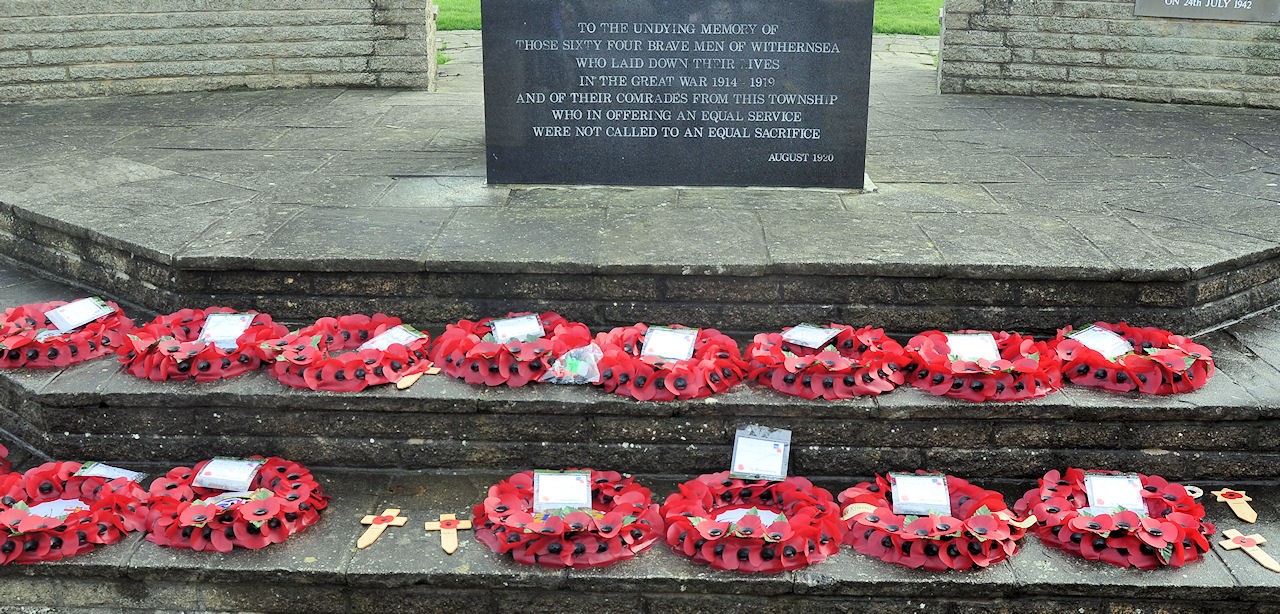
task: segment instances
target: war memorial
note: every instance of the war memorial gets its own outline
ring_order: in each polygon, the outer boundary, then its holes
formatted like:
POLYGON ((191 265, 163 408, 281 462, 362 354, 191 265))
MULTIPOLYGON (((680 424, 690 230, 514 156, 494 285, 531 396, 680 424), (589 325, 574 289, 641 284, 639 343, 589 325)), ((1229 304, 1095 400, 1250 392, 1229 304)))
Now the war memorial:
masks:
POLYGON ((482 31, 436 32, 436 8, 424 0, 0 0, 0 529, 0 610, 19 612, 839 611, 844 612, 1272 612, 1280 607, 1280 544, 1280 384, 1280 5, 1274 0, 946 0, 940 38, 873 34, 870 0, 484 0, 482 31))

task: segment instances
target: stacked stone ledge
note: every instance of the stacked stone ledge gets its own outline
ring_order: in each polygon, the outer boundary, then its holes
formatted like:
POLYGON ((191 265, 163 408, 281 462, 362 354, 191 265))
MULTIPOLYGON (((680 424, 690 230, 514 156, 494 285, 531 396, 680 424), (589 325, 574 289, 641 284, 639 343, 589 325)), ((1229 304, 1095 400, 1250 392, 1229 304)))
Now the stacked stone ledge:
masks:
POLYGON ((244 87, 253 88, 331 86, 435 88, 435 7, 427 0, 246 0, 226 9, 195 0, 156 0, 128 3, 109 0, 14 0, 0 3, 0 101, 89 96, 195 91, 244 87))
POLYGON ((944 93, 988 93, 1022 95, 1066 95, 1128 99, 1144 101, 1280 108, 1280 24, 1134 16, 1134 1, 1092 0, 1053 2, 1041 0, 946 0, 939 63, 939 89, 944 93))

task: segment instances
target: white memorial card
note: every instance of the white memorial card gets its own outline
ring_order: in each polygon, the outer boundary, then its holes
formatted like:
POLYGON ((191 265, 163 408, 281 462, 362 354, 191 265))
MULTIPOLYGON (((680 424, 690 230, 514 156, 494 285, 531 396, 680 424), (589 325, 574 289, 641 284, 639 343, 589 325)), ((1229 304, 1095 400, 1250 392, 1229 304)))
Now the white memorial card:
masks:
POLYGON ((1113 360, 1118 357, 1133 351, 1133 346, 1126 339, 1112 331, 1094 325, 1084 329, 1070 333, 1069 337, 1078 341, 1086 347, 1100 353, 1108 360, 1113 360))
POLYGON ((233 351, 237 349, 237 340, 247 329, 251 324, 256 314, 248 313, 211 313, 206 318, 205 323, 197 340, 210 343, 226 351, 233 351))
POLYGON ((1001 359, 1000 351, 991 333, 950 333, 946 335, 951 360, 977 361, 983 359, 993 362, 1001 359))
POLYGON ((30 507, 28 512, 33 515, 49 518, 65 519, 69 515, 75 511, 86 510, 90 509, 90 505, 79 499, 59 499, 41 503, 30 507))
POLYGON ((730 477, 744 479, 758 479, 779 481, 786 479, 789 460, 789 452, 791 432, 787 430, 775 429, 753 425, 739 429, 736 433, 731 462, 730 477))
POLYGON ((357 350, 373 349, 382 351, 394 344, 407 345, 428 335, 421 332, 408 325, 401 325, 389 329, 362 344, 357 350))
POLYGON ((587 510, 592 509, 590 472, 586 471, 565 472, 549 471, 534 471, 534 514, 569 508, 587 510))
POLYGON ((819 327, 808 324, 800 324, 783 332, 782 338, 785 342, 814 349, 822 348, 841 331, 837 328, 819 327))
POLYGON ((74 476, 97 477, 101 477, 110 480, 118 478, 124 478, 136 482, 140 482, 145 478, 147 474, 115 467, 103 463, 90 461, 83 464, 80 469, 73 474, 74 476))
POLYGON ((44 313, 47 319, 61 332, 69 332, 97 319, 114 313, 114 310, 99 297, 90 297, 77 300, 44 313))
POLYGON ((692 357, 699 329, 680 329, 665 327, 650 327, 646 332, 644 345, 641 352, 641 356, 653 356, 677 361, 686 360, 692 357))
POLYGON ((254 478, 265 462, 265 459, 250 459, 223 457, 216 457, 204 466, 192 482, 192 486, 197 487, 228 491, 244 491, 248 489, 254 478))
MULTIPOLYGON (((205 499, 204 503, 215 507, 221 510, 224 510, 236 504, 248 502, 259 492, 263 492, 265 489, 260 489, 257 491, 240 491, 224 493, 205 499)), ((272 492, 266 489, 266 494, 272 492)))
POLYGON ((1143 516, 1149 515, 1142 494, 1143 490, 1140 478, 1135 474, 1108 475, 1102 474, 1085 474, 1085 489, 1089 505, 1087 509, 1092 515, 1111 514, 1124 510, 1132 511, 1143 516))
POLYGON ((892 511, 896 514, 928 515, 930 514, 951 515, 950 496, 945 474, 913 474, 889 473, 889 479, 892 488, 893 500, 892 511))
POLYGON ((725 522, 736 523, 745 516, 753 512, 760 517, 761 522, 766 526, 776 521, 782 514, 771 510, 754 508, 738 508, 723 512, 716 516, 715 522, 725 522))
POLYGON ((61 336, 65 333, 55 329, 42 329, 36 334, 35 339, 38 342, 44 343, 51 339, 61 336))
POLYGON ((495 342, 504 344, 510 341, 524 341, 543 337, 545 333, 539 318, 535 313, 527 315, 500 319, 491 320, 491 329, 495 342))

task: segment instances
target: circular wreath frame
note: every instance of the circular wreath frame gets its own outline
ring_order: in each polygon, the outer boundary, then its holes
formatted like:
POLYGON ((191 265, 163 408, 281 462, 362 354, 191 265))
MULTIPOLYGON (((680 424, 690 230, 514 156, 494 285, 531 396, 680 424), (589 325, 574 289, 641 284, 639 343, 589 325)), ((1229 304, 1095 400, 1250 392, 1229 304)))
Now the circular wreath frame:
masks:
POLYGON ((942 516, 934 514, 919 516, 894 514, 890 500, 891 486, 886 478, 877 475, 875 482, 864 482, 840 492, 839 500, 848 517, 849 529, 845 542, 861 553, 911 568, 923 568, 930 571, 965 570, 975 567, 985 568, 1002 561, 1018 551, 1017 541, 1024 536, 1033 519, 1020 519, 1010 512, 1001 493, 983 489, 955 476, 946 476, 951 508, 957 514, 942 516))
POLYGON ((195 477, 209 461, 203 461, 190 468, 178 466, 151 483, 147 500, 147 540, 162 546, 200 551, 229 552, 236 547, 259 549, 285 540, 319 521, 329 499, 306 467, 278 457, 268 457, 254 479, 248 490, 268 489, 273 493, 270 497, 233 503, 221 510, 200 502, 225 491, 192 486, 195 477))
POLYGON ((22 473, 10 473, 0 476, 0 531, 4 532, 0 540, 0 564, 16 563, 23 564, 55 560, 93 550, 96 546, 116 543, 127 533, 143 529, 146 521, 145 492, 134 482, 124 478, 109 479, 93 476, 73 476, 81 467, 81 463, 56 461, 43 464, 22 473), (74 511, 63 519, 38 516, 29 513, 30 505, 61 499, 65 497, 82 500, 90 509, 74 511))
MULTIPOLYGON (((714 329, 706 328, 700 329, 694 344, 693 356, 689 359, 676 361, 650 356, 641 356, 645 337, 649 327, 642 322, 632 326, 620 327, 597 334, 596 341, 603 353, 598 365, 601 375, 600 384, 606 391, 644 401, 658 401, 685 400, 706 397, 729 389, 742 381, 748 368, 734 339, 714 329)), ((674 324, 671 328, 689 328, 674 324)))
POLYGON ((371 316, 357 314, 321 318, 311 325, 277 339, 264 342, 260 346, 274 362, 270 365, 269 372, 273 378, 290 387, 337 392, 356 392, 369 386, 396 382, 405 376, 424 371, 432 365, 428 356, 429 335, 406 344, 394 343, 384 350, 368 349, 335 355, 331 352, 354 350, 367 341, 388 330, 403 324, 399 318, 378 313, 371 316))
POLYGON ((713 569, 734 570, 745 573, 775 573, 803 568, 821 562, 838 551, 847 529, 838 514, 839 507, 829 492, 800 477, 790 477, 782 481, 746 480, 730 478, 728 471, 701 475, 680 485, 678 492, 667 497, 661 513, 667 525, 666 540, 675 552, 691 558, 696 563, 710 565, 713 569), (768 509, 786 516, 766 525, 749 512, 736 522, 715 520, 721 513, 733 509, 744 509, 748 506, 768 509))
POLYGON ((900 367, 908 363, 902 346, 884 333, 883 329, 867 326, 856 330, 851 326, 831 322, 830 327, 840 329, 827 348, 811 348, 786 342, 782 333, 758 333, 745 351, 749 366, 748 378, 784 394, 809 399, 823 398, 828 400, 847 399, 857 396, 873 396, 891 391, 906 381, 900 367))
POLYGON ((652 546, 662 535, 664 526, 658 505, 652 502, 651 492, 637 483, 630 476, 624 477, 617 472, 586 469, 568 469, 567 471, 591 471, 593 509, 603 513, 600 518, 579 510, 563 516, 552 515, 541 521, 533 513, 533 471, 518 473, 490 487, 484 501, 473 508, 473 525, 476 539, 498 554, 511 553, 515 561, 522 564, 556 568, 572 567, 577 569, 608 566, 631 558, 652 546))
MULTIPOLYGON (((513 341, 498 343, 487 337, 492 331, 492 323, 496 318, 487 318, 476 321, 463 320, 447 326, 445 332, 438 336, 431 349, 430 358, 446 375, 478 385, 518 387, 537 380, 564 353, 591 343, 592 335, 585 324, 568 321, 556 312, 545 312, 537 316, 546 335, 535 341, 513 341)), ((512 312, 501 318, 532 315, 532 312, 512 312)))
POLYGON ((1042 397, 1059 389, 1062 380, 1061 363, 1048 344, 1016 333, 969 330, 955 331, 962 334, 981 333, 992 333, 1002 358, 997 361, 954 361, 950 359, 945 333, 934 330, 918 334, 909 341, 905 349, 910 362, 904 369, 908 372, 907 380, 915 387, 936 395, 976 402, 990 401, 1009 402, 1042 397))
POLYGON ((1063 379, 1074 384, 1099 388, 1115 392, 1138 392, 1149 394, 1166 395, 1191 391, 1204 386, 1216 370, 1210 349, 1187 338, 1165 330, 1148 327, 1131 327, 1124 323, 1095 322, 1094 326, 1111 331, 1125 338, 1134 347, 1134 351, 1109 360, 1100 353, 1067 336, 1074 330, 1071 326, 1061 329, 1051 345, 1063 364, 1063 379))
POLYGON ((112 353, 124 344, 126 334, 134 330, 135 325, 114 302, 105 301, 114 313, 97 319, 69 333, 48 338, 42 342, 36 339, 38 332, 52 327, 44 313, 69 303, 62 301, 35 303, 7 309, 0 319, 0 369, 64 367, 112 353))
MULTIPOLYGON (((1159 476, 1138 475, 1143 485, 1143 498, 1147 506, 1148 516, 1144 518, 1131 511, 1092 516, 1086 512, 1087 497, 1084 485, 1086 471, 1070 467, 1064 474, 1052 469, 1039 482, 1039 486, 1030 490, 1015 503, 1015 512, 1022 514, 1034 514, 1038 521, 1031 529, 1045 544, 1091 560, 1098 560, 1121 567, 1133 567, 1149 570, 1164 566, 1177 567, 1198 559, 1211 548, 1208 537, 1216 532, 1216 526, 1204 521, 1204 508, 1179 484, 1169 482, 1159 476)), ((1112 470, 1095 473, 1119 474, 1112 470)))
POLYGON ((270 315, 253 311, 242 312, 226 307, 211 306, 204 309, 183 309, 170 314, 159 316, 128 336, 126 342, 117 348, 118 360, 125 364, 125 371, 137 377, 154 381, 183 381, 193 379, 199 382, 207 382, 230 378, 258 369, 262 364, 265 354, 259 347, 260 342, 285 335, 287 327, 273 322, 270 315), (255 313, 252 323, 237 340, 236 350, 228 351, 212 343, 198 340, 208 315, 218 313, 255 313))

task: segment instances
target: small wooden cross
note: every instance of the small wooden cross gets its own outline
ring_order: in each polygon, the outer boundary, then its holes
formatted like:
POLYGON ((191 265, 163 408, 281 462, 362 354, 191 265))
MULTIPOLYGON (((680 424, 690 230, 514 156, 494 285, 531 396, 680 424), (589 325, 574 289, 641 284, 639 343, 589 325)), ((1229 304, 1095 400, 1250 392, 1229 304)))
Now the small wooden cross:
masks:
POLYGON ((403 527, 409 518, 399 516, 400 509, 387 507, 381 515, 367 515, 361 520, 361 524, 370 526, 358 539, 357 546, 360 550, 366 548, 376 541, 388 526, 403 527))
POLYGON ((1217 502, 1226 502, 1237 516, 1244 521, 1251 523, 1255 523, 1257 519, 1257 512, 1247 503, 1253 499, 1247 496, 1245 492, 1226 488, 1216 491, 1212 491, 1212 494, 1217 495, 1217 502))
POLYGON ((457 520, 455 514, 441 514, 438 521, 429 521, 424 524, 427 532, 438 530, 441 532, 441 544, 444 551, 448 554, 453 554, 458 549, 458 530, 468 530, 472 528, 471 520, 457 520))
POLYGON ((1265 538, 1258 534, 1246 536, 1236 529, 1228 529, 1222 534, 1230 539, 1220 541, 1218 545, 1227 550, 1242 549, 1261 565, 1275 572, 1280 572, 1280 564, 1258 546, 1266 542, 1265 538))
POLYGON ((406 389, 418 381, 424 373, 428 375, 434 375, 440 373, 440 368, 435 366, 428 362, 429 367, 423 370, 405 376, 396 382, 396 388, 401 390, 406 389))

